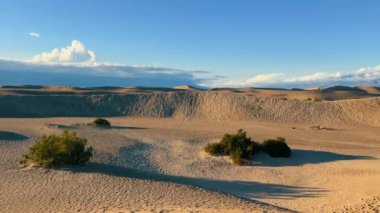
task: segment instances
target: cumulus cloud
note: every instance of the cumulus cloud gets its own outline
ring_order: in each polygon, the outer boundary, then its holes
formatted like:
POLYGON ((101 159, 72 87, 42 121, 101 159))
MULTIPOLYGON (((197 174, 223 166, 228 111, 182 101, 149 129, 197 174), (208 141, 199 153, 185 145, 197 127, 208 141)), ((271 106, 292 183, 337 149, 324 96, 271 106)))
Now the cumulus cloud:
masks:
POLYGON ((40 34, 36 32, 30 32, 29 34, 31 37, 40 38, 40 34))
POLYGON ((69 46, 60 49, 56 48, 55 48, 49 52, 44 52, 40 54, 34 56, 32 60, 33 62, 42 63, 48 63, 65 64, 92 65, 96 65, 96 56, 94 52, 90 50, 87 49, 85 45, 81 42, 77 40, 73 40, 69 46))

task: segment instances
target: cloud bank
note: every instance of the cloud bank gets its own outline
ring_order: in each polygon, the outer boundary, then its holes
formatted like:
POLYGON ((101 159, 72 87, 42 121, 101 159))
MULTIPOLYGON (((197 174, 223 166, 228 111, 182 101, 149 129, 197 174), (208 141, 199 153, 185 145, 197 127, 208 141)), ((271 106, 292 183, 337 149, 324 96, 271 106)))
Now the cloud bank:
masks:
MULTIPOLYGON (((98 62, 94 51, 90 50, 81 42, 77 40, 73 40, 68 46, 61 48, 55 48, 50 51, 35 55, 31 60, 26 61, 18 60, 0 59, 0 85, 18 85, 29 84, 79 86, 136 86, 159 87, 171 87, 185 84, 193 86, 216 87, 257 87, 290 88, 325 87, 338 85, 351 86, 365 85, 380 86, 380 65, 372 67, 361 68, 355 71, 345 73, 341 72, 318 72, 303 76, 292 76, 280 72, 263 74, 259 74, 247 79, 241 80, 228 80, 221 82, 226 76, 212 76, 209 72, 201 71, 194 71, 162 67, 146 66, 133 66, 98 62)), ((39 33, 29 33, 34 37, 39 37, 39 33)))
POLYGON ((35 55, 31 60, 26 61, 18 60, 0 59, 0 85, 42 84, 76 86, 134 86, 171 87, 185 84, 195 86, 207 84, 214 78, 204 76, 210 73, 203 71, 192 71, 179 69, 149 66, 136 66, 120 65, 109 63, 101 63, 96 61, 96 53, 90 50, 81 42, 77 40, 73 40, 67 47, 61 48, 55 48, 50 51, 35 55))
POLYGON ((308 75, 295 77, 288 75, 284 73, 278 73, 260 74, 248 79, 244 81, 230 81, 219 83, 214 84, 214 86, 221 87, 254 87, 295 88, 322 87, 327 87, 339 85, 346 86, 356 86, 365 85, 376 86, 380 86, 380 65, 372 67, 361 68, 355 71, 350 72, 346 73, 338 72, 319 72, 308 75))
POLYGON ((240 81, 232 80, 221 84, 218 86, 237 87, 246 87, 251 85, 260 84, 265 84, 274 83, 281 77, 285 75, 282 73, 270 73, 268 74, 259 74, 255 76, 244 81, 240 81))
POLYGON ((55 64, 48 64, 0 59, 0 85, 23 85, 27 84, 40 85, 84 86, 119 86, 123 87, 132 86, 163 87, 171 87, 185 84, 189 85, 198 86, 202 83, 207 83, 209 78, 202 78, 196 77, 192 71, 186 71, 174 69, 158 67, 138 66, 120 66, 108 65, 86 66, 67 65, 55 64))

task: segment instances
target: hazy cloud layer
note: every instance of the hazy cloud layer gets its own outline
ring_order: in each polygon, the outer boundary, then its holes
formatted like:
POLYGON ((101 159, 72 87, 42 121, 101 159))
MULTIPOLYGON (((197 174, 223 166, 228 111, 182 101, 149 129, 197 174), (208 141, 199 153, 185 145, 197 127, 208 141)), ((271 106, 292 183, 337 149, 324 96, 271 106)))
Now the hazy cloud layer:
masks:
MULTIPOLYGON (((380 86, 380 66, 362 68, 352 72, 347 73, 337 72, 320 72, 309 75, 301 76, 291 76, 280 72, 276 73, 260 74, 244 80, 225 80, 229 77, 216 75, 212 77, 209 72, 195 70, 193 71, 161 67, 145 66, 131 66, 97 62, 95 53, 87 48, 83 43, 77 40, 73 40, 67 47, 61 48, 55 48, 49 52, 45 52, 34 56, 30 61, 9 60, 0 58, 0 84, 4 85, 7 84, 19 85, 26 84, 48 84, 78 86, 150 86, 171 87, 186 84, 194 86, 217 87, 278 87, 289 88, 324 87, 338 85, 354 86, 361 85, 367 85, 380 86), (221 82, 222 78, 226 82, 221 82)), ((39 33, 30 33, 31 36, 38 37, 39 33)))
POLYGON ((101 63, 96 61, 96 54, 90 50, 81 42, 77 40, 73 40, 67 47, 61 48, 55 48, 49 52, 45 52, 34 56, 31 60, 27 61, 2 59, 0 57, 0 84, 4 85, 7 84, 19 85, 24 84, 48 84, 78 86, 150 86, 171 87, 186 84, 195 86, 204 85, 215 79, 212 77, 204 77, 210 73, 203 71, 189 71, 185 70, 161 67, 145 66, 136 66, 120 65, 109 63, 101 63))
POLYGON ((219 83, 214 84, 214 86, 221 87, 272 87, 295 88, 320 87, 326 87, 338 85, 351 86, 367 85, 376 86, 380 86, 380 65, 372 67, 361 68, 355 71, 346 73, 338 72, 319 72, 308 75, 295 77, 287 75, 283 73, 278 73, 260 74, 253 77, 247 80, 243 81, 230 81, 219 83))
POLYGON ((241 81, 231 80, 227 82, 221 84, 220 86, 235 87, 246 87, 251 85, 260 84, 267 84, 276 82, 281 77, 285 75, 282 73, 270 73, 268 74, 259 74, 255 76, 244 81, 241 81))
POLYGON ((46 64, 18 61, 4 60, 0 58, 0 84, 5 85, 40 84, 48 84, 76 86, 150 86, 171 87, 186 84, 196 86, 203 84, 208 84, 209 78, 199 78, 195 76, 193 72, 159 67, 137 66, 106 65, 88 66, 67 65, 57 64, 46 64))

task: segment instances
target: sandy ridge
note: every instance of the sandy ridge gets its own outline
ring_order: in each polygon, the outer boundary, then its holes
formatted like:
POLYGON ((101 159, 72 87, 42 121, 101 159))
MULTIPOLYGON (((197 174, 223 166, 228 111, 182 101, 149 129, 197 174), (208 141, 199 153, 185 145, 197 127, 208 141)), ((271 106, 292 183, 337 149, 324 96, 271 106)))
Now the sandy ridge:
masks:
POLYGON ((380 98, 372 98, 318 102, 299 100, 286 100, 279 98, 257 96, 205 91, 200 92, 188 91, 178 92, 161 92, 149 94, 139 94, 135 93, 127 94, 73 95, 0 95, 0 117, 24 117, 79 116, 120 116, 166 118, 187 119, 224 120, 249 120, 283 122, 293 122, 329 124, 360 124, 376 126, 380 126, 380 98))

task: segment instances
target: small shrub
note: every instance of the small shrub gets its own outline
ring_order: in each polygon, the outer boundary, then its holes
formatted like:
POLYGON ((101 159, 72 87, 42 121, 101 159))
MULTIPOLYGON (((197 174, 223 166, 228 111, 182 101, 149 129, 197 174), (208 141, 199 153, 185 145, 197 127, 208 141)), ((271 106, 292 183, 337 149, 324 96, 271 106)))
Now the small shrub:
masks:
MULTIPOLYGON (((207 144, 207 145, 204 149, 206 152, 212 155, 229 155, 234 164, 241 165, 245 164, 249 160, 253 159, 254 153, 260 151, 264 151, 272 157, 290 157, 291 153, 291 149, 289 147, 286 143, 284 138, 279 137, 275 139, 266 140, 260 144, 248 138, 246 132, 241 129, 235 134, 225 134, 220 142, 207 144)), ((292 128, 295 129, 295 127, 292 128)))
POLYGON ((291 153, 291 149, 289 147, 286 143, 284 138, 278 137, 279 138, 266 140, 261 144, 262 149, 268 154, 272 157, 290 157, 291 153))
POLYGON ((241 148, 236 148, 238 149, 233 150, 230 154, 231 159, 234 164, 241 165, 243 164, 243 159, 242 161, 243 156, 243 152, 242 152, 241 148))
POLYGON ((314 98, 314 102, 321 102, 323 100, 320 98, 314 98))
POLYGON ((111 123, 107 120, 103 118, 99 118, 95 119, 94 123, 99 126, 107 126, 107 127, 111 126, 111 123))
POLYGON ((212 155, 216 155, 225 154, 224 151, 224 150, 223 146, 219 143, 211 143, 207 144, 207 145, 204 150, 208 153, 212 155))
POLYGON ((63 134, 58 136, 54 135, 45 136, 45 135, 38 139, 36 143, 29 149, 28 153, 23 155, 20 161, 21 165, 30 162, 36 163, 36 164, 45 168, 50 168, 54 166, 71 165, 82 165, 89 161, 92 156, 93 149, 90 147, 86 148, 87 139, 83 138, 79 138, 75 132, 64 131, 63 134))
POLYGON ((229 134, 225 134, 222 139, 219 143, 212 143, 207 145, 204 150, 212 155, 230 155, 230 156, 234 163, 239 164, 243 163, 242 159, 246 159, 248 160, 253 158, 254 152, 258 150, 259 145, 253 141, 249 138, 247 136, 246 132, 241 129, 234 135, 229 134))

